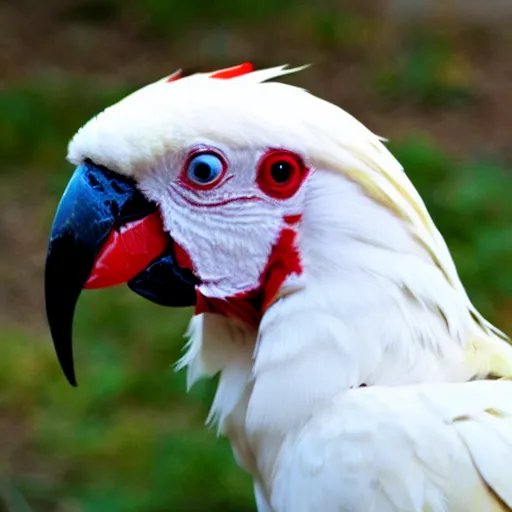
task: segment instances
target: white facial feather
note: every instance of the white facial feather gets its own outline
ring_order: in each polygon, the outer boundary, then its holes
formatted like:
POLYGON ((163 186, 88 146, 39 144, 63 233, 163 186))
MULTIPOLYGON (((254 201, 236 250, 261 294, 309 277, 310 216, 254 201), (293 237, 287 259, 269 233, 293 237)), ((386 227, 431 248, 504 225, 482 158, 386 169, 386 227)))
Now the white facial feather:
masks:
POLYGON ((172 153, 139 176, 138 185, 145 192, 146 196, 160 205, 165 227, 172 237, 187 253, 191 259, 197 275, 201 280, 199 290, 204 296, 222 299, 253 290, 259 286, 260 277, 268 261, 272 248, 278 239, 284 224, 284 216, 298 214, 303 211, 304 190, 299 190, 293 197, 283 200, 277 200, 269 196, 259 188, 256 182, 256 171, 264 150, 235 149, 203 139, 200 144, 221 151, 227 162, 228 168, 224 181, 214 188, 206 190, 192 190, 181 185, 179 176, 187 155, 197 144, 189 144, 172 153))

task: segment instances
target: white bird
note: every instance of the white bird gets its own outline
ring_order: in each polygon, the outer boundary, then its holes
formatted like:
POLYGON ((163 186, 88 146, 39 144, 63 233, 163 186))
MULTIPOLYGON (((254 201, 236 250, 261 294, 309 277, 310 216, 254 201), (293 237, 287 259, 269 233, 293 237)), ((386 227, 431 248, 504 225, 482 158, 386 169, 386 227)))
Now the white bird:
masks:
POLYGON ((174 74, 139 90, 91 119, 70 141, 68 158, 77 168, 60 204, 52 231, 46 269, 47 311, 57 352, 69 380, 74 383, 71 348, 72 313, 81 288, 128 282, 135 291, 163 305, 196 305, 190 327, 188 349, 178 366, 187 370, 188 384, 221 373, 208 421, 230 440, 237 462, 252 475, 259 512, 392 512, 512 511, 512 381, 512 350, 505 335, 483 318, 469 300, 445 242, 404 170, 378 137, 345 111, 297 87, 267 81, 297 70, 278 67, 254 72, 248 63, 234 68, 184 77, 174 74))

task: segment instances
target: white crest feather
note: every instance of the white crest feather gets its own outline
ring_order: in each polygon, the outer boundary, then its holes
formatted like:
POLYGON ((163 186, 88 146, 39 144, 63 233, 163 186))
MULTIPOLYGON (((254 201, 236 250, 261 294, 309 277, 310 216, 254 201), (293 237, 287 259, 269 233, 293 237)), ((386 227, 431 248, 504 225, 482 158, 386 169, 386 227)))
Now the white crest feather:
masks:
POLYGON ((306 64, 298 67, 292 68, 287 68, 287 65, 283 65, 265 69, 258 70, 234 78, 237 82, 258 83, 262 83, 267 81, 273 79, 299 72, 310 67, 310 64, 306 64))

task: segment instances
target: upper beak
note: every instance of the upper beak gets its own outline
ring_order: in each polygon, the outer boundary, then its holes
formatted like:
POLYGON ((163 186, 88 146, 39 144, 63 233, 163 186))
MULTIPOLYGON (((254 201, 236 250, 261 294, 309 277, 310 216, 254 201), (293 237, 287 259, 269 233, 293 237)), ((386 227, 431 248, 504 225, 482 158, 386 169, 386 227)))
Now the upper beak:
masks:
POLYGON ((190 271, 179 268, 175 262, 172 240, 165 232, 156 205, 145 198, 131 179, 90 163, 84 163, 76 169, 60 201, 51 230, 45 270, 45 296, 47 317, 56 352, 63 371, 70 384, 76 386, 72 347, 72 326, 75 307, 82 288, 99 288, 128 282, 131 289, 157 303, 175 306, 189 306, 195 304, 195 287, 197 280, 190 271))

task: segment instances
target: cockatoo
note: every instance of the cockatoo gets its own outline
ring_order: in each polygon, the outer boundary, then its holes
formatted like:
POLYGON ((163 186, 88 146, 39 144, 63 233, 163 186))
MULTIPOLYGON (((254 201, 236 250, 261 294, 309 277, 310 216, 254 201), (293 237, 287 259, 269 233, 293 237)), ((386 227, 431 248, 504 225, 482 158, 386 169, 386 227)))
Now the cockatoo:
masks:
POLYGON ((68 160, 77 166, 58 207, 50 238, 45 277, 47 313, 56 351, 68 380, 76 385, 70 337, 74 308, 81 290, 125 283, 147 299, 169 306, 195 306, 187 350, 178 367, 187 369, 189 386, 203 376, 221 375, 208 420, 229 438, 238 464, 253 476, 257 508, 261 512, 377 512, 512 511, 512 381, 512 349, 505 335, 483 318, 469 300, 445 242, 405 172, 380 139, 344 110, 301 89, 271 80, 296 70, 284 66, 254 71, 248 63, 233 68, 183 77, 176 73, 140 89, 85 123, 68 145, 68 160))

